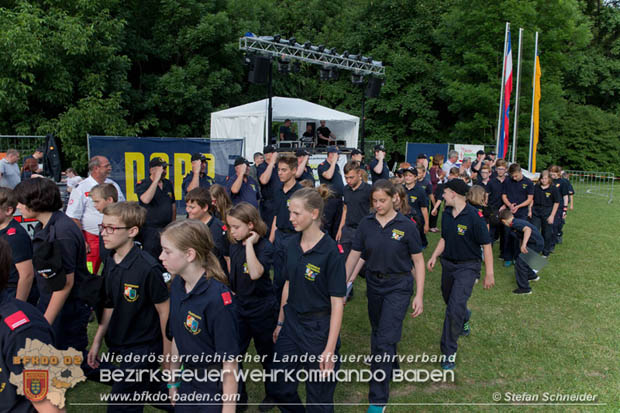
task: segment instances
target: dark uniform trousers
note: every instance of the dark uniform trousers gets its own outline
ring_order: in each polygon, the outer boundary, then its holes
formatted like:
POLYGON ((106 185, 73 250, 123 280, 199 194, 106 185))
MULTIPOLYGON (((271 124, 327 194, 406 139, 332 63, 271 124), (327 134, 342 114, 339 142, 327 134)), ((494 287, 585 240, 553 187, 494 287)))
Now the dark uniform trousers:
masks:
POLYGON ((499 245, 500 257, 505 260, 510 260, 513 258, 508 256, 506 252, 507 237, 506 228, 504 224, 500 222, 496 224, 489 224, 489 230, 492 241, 494 242, 499 239, 499 245))
POLYGON ((343 202, 342 196, 335 196, 328 199, 325 204, 324 211, 324 228, 329 235, 334 239, 336 237, 342 216, 343 208, 344 203, 343 202))
MULTIPOLYGON (((222 402, 215 398, 223 394, 223 386, 221 381, 206 380, 201 382, 194 380, 187 382, 182 380, 178 392, 180 400, 188 400, 185 405, 183 402, 177 402, 174 407, 174 413, 221 413, 222 409, 222 402), (191 401, 194 395, 201 395, 203 398, 201 402, 191 401), (207 393, 209 395, 209 399, 206 398, 207 393)), ((204 371, 213 368, 221 369, 221 365, 217 366, 198 366, 184 365, 184 369, 191 370, 197 370, 198 377, 204 377, 207 373, 204 371)))
POLYGON ((467 302, 471 295, 475 281, 479 276, 481 268, 481 262, 476 260, 459 262, 453 262, 441 257, 442 271, 441 289, 444 301, 447 305, 444 322, 440 346, 443 355, 450 356, 456 353, 457 349, 457 340, 463 329, 464 323, 468 321, 469 315, 467 307, 467 302))
MULTIPOLYGON (((519 256, 518 256, 515 262, 515 274, 517 286, 522 289, 530 290, 529 280, 535 279, 537 276, 534 272, 524 260, 519 256)), ((531 249, 538 253, 542 252, 543 245, 537 245, 535 246, 527 245, 528 250, 531 249)), ((518 237, 514 236, 517 241, 515 242, 519 243, 518 237)))
POLYGON ((343 248, 345 259, 346 260, 352 248, 353 240, 354 242, 355 234, 357 229, 350 226, 344 225, 342 229, 340 243, 343 248))
MULTIPOLYGON (((274 352, 277 358, 273 364, 273 369, 287 371, 298 371, 303 368, 307 371, 320 369, 318 362, 304 363, 293 360, 285 361, 281 359, 286 355, 320 355, 324 350, 328 339, 330 324, 330 315, 305 316, 299 315, 287 305, 285 309, 285 321, 274 347, 274 352)), ((275 397, 280 410, 285 413, 290 412, 334 412, 333 399, 336 386, 336 381, 332 379, 325 379, 320 381, 308 379, 306 383, 306 391, 307 405, 305 409, 297 391, 298 382, 285 380, 284 374, 278 373, 275 388, 275 397)), ((340 339, 338 341, 334 355, 339 356, 340 339)), ((334 373, 339 369, 340 361, 336 361, 334 368, 334 373)), ((294 378, 296 373, 292 373, 294 378)))
POLYGON ((543 237, 544 241, 544 246, 542 251, 543 255, 548 256, 553 249, 554 245, 554 233, 553 228, 555 221, 559 218, 555 217, 554 220, 554 224, 548 224, 547 220, 549 216, 532 215, 532 223, 541 233, 543 237))
MULTIPOLYGON (((276 327, 279 308, 277 301, 273 297, 269 297, 257 302, 245 304, 240 304, 239 319, 240 354, 246 354, 251 340, 254 339, 254 345, 258 354, 266 360, 262 364, 265 371, 270 371, 272 367, 273 351, 273 332, 276 327)), ((240 402, 246 402, 248 397, 244 382, 240 376, 239 386, 240 402)), ((273 397, 274 391, 274 385, 270 380, 266 380, 264 384, 265 388, 265 394, 273 397)), ((241 370, 242 366, 240 362, 239 369, 241 370)))
POLYGON ((270 229, 271 224, 275 215, 275 201, 272 199, 262 199, 259 206, 259 211, 261 218, 267 225, 268 229, 270 229))
POLYGON ((380 370, 385 371, 385 380, 381 381, 371 380, 369 387, 369 403, 375 405, 386 405, 389 398, 389 387, 394 368, 398 368, 398 363, 394 361, 397 351, 397 343, 401 340, 403 322, 407 312, 413 292, 413 277, 411 273, 382 275, 368 273, 366 278, 367 286, 368 311, 371 327, 371 353, 373 357, 371 361, 371 371, 375 377, 375 371, 380 370), (381 361, 375 360, 376 355, 380 357, 381 361))
POLYGON ((438 219, 441 214, 441 204, 438 208, 437 211, 437 215, 433 216, 430 212, 433 210, 433 206, 429 201, 429 228, 435 228, 437 227, 438 219))
POLYGON ((284 232, 278 228, 275 233, 274 248, 274 260, 273 264, 274 270, 274 285, 278 306, 280 305, 283 287, 285 283, 284 274, 283 274, 286 261, 287 252, 290 244, 290 240, 295 237, 296 233, 295 231, 291 232, 284 232))
POLYGON ((553 245, 558 244, 563 234, 563 228, 565 221, 563 217, 563 210, 562 208, 558 208, 558 210, 554 219, 553 228, 553 245))
MULTIPOLYGON (((139 382, 138 380, 131 382, 119 381, 112 384, 111 394, 128 394, 132 397, 147 392, 151 395, 158 393, 162 393, 168 396, 168 390, 165 382, 160 379, 160 382, 155 381, 151 382, 148 374, 145 374, 139 382)), ((152 354, 158 357, 163 352, 161 339, 151 343, 135 346, 119 348, 112 348, 111 352, 121 355, 140 356, 152 354)), ((127 361, 123 359, 120 364, 120 369, 124 371, 125 375, 132 374, 136 371, 145 369, 155 371, 160 367, 157 362, 150 362, 147 360, 135 360, 131 359, 127 361)), ((115 405, 109 405, 107 409, 107 413, 120 412, 128 413, 131 412, 141 413, 144 409, 144 400, 137 400, 135 404, 115 405)), ((173 405, 160 405, 158 404, 156 408, 167 411, 174 411, 173 405)))

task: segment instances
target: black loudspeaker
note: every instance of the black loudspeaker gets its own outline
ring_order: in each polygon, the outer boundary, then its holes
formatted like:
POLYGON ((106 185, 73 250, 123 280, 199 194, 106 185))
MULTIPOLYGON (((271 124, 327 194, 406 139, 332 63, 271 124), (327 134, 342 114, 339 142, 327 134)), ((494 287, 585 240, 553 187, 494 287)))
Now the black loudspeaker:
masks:
POLYGON ((383 79, 374 77, 370 77, 366 90, 366 97, 371 98, 375 98, 379 96, 381 88, 383 83, 383 79))
POLYGON ((264 84, 268 82, 269 73, 271 62, 270 58, 262 56, 253 56, 252 58, 251 69, 248 75, 248 82, 256 84, 264 84))

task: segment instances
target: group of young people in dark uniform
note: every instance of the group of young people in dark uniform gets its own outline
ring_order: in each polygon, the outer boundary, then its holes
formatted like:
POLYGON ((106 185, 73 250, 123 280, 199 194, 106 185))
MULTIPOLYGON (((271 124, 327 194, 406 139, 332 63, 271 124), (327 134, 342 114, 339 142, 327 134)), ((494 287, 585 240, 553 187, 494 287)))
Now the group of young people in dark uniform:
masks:
MULTIPOLYGON (((167 411, 241 411, 248 405, 245 383, 235 378, 252 339, 265 371, 316 371, 318 376, 306 382, 306 407, 300 401, 297 381, 268 374, 260 410, 265 412, 277 405, 281 411, 334 411, 335 372, 339 367, 340 332, 346 300, 352 298, 352 286, 359 274, 366 279, 370 326, 371 372, 385 372, 383 381, 373 376, 369 386, 369 413, 382 412, 389 401, 389 387, 402 328, 410 304, 413 318, 422 314, 425 272, 433 270, 439 258, 442 265, 442 294, 447 306, 441 339, 442 369, 454 369, 458 336, 469 334, 467 301, 485 263, 484 288, 494 286, 492 239, 502 239, 504 262, 519 261, 506 230, 495 220, 488 226, 483 209, 467 201, 471 186, 453 175, 433 192, 424 167, 409 167, 402 171, 403 185, 391 182, 383 146, 375 146, 375 158, 365 168, 356 152, 340 174, 338 147, 328 147, 326 160, 317 167, 319 184, 316 188, 305 150, 279 157, 274 147, 265 147, 265 162, 257 167, 258 182, 248 175, 249 162, 239 157, 234 163, 235 172, 225 182, 233 208, 219 209, 212 181, 206 178, 204 155, 192 156, 193 168, 183 184, 189 219, 176 221, 174 192, 165 175, 165 162, 157 157, 150 161, 149 177, 135 187, 140 203, 118 202, 107 196, 99 234, 107 254, 101 275, 91 274, 86 267, 85 243, 80 229, 62 212, 57 186, 47 179, 31 179, 7 194, 0 193, 1 220, 9 238, 19 232, 22 244, 28 235, 8 218, 18 204, 23 216, 39 220, 30 256, 40 297, 36 309, 23 301, 29 297, 15 279, 22 276, 13 269, 0 268, 2 300, 0 327, 0 380, 9 372, 20 373, 20 366, 11 366, 9 356, 33 336, 62 349, 72 347, 84 353, 83 368, 89 378, 98 379, 99 369, 182 369, 196 376, 168 377, 160 383, 113 383, 112 393, 158 392, 170 395, 170 404, 157 406, 167 411), (429 196, 444 202, 440 241, 425 266, 423 254, 429 229, 429 196), (102 362, 99 355, 104 340, 109 350, 120 355, 171 355, 160 360, 122 361, 119 366, 102 362), (91 310, 97 312, 98 330, 89 350, 86 328, 91 310), (198 381, 199 371, 222 371, 218 381, 198 381), (211 397, 198 406, 187 402, 195 392, 211 397), (28 320, 18 325, 1 322, 23 316, 28 320), (53 262, 54 276, 41 270, 53 262), (365 181, 369 172, 373 185, 365 181)), ((507 179, 499 161, 492 176, 481 183, 489 195, 485 207, 493 208, 500 200, 515 217, 499 215, 517 231, 528 232, 527 247, 539 245, 534 230, 521 218, 531 216, 545 228, 544 252, 550 253, 558 239, 558 225, 549 217, 561 215, 565 207, 556 208, 557 184, 544 177, 536 188, 512 166, 507 179)), ((31 403, 9 387, 0 397, 11 394, 7 407, 28 411, 31 403)), ((141 411, 145 402, 137 400, 129 406, 109 405, 108 411, 141 411)), ((33 404, 38 409, 53 409, 52 405, 33 404)), ((24 256, 15 255, 12 263, 19 265, 24 256)), ((526 266, 517 270, 529 277, 526 266)), ((0 264, 7 260, 4 247, 0 264)), ((437 203, 430 209, 437 214, 437 203)))

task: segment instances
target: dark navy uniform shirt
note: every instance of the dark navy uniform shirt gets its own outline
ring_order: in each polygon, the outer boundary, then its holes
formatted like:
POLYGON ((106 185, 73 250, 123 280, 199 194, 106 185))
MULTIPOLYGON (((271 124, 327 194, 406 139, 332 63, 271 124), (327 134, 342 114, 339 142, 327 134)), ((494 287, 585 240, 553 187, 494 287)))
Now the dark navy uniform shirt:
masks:
POLYGON ((422 208, 428 208, 429 202, 426 192, 421 186, 415 185, 412 189, 408 189, 405 185, 406 194, 407 192, 407 200, 409 204, 419 218, 423 226, 425 224, 424 219, 422 212, 422 208))
POLYGON ((432 185, 429 180, 427 183, 426 178, 425 180, 416 182, 415 186, 423 189, 427 196, 428 198, 432 192, 432 185))
MULTIPOLYGON (((510 203, 519 205, 520 204, 527 200, 528 196, 534 194, 534 186, 531 180, 523 175, 521 180, 517 182, 510 177, 506 178, 503 184, 503 189, 502 194, 506 195, 510 203)), ((522 207, 516 212, 515 217, 527 217, 528 213, 528 207, 522 207)))
POLYGON ((254 207, 258 208, 258 200, 260 199, 258 183, 252 178, 248 176, 245 178, 238 193, 233 195, 231 189, 233 185, 237 178, 236 174, 231 176, 227 177, 226 186, 227 191, 231 198, 233 205, 243 202, 247 202, 254 206, 254 207))
POLYGON ((17 388, 9 381, 11 373, 17 375, 22 374, 23 368, 22 364, 13 364, 13 358, 25 347, 26 339, 36 339, 45 344, 54 344, 53 331, 39 310, 33 306, 9 296, 5 291, 0 291, 0 390, 0 410, 4 412, 25 413, 33 411, 31 402, 24 397, 17 395, 17 388))
POLYGON ((562 209, 566 206, 564 203, 564 198, 562 197, 569 195, 569 188, 568 181, 562 178, 553 181, 553 186, 555 186, 558 190, 560 197, 558 212, 558 214, 562 214, 562 209))
POLYGON ((376 214, 369 215, 363 218, 358 227, 351 250, 360 251, 366 262, 366 267, 371 273, 396 274, 410 272, 413 267, 411 255, 421 253, 423 249, 419 231, 414 222, 399 212, 396 216, 383 227, 376 218, 376 214))
POLYGON ((311 180, 314 186, 315 180, 313 172, 311 167, 306 165, 304 172, 299 178, 296 178, 297 181, 300 182, 304 180, 311 180))
MULTIPOLYGON (((293 187, 292 187, 285 193, 282 186, 276 191, 274 205, 274 211, 276 215, 276 226, 279 230, 292 233, 296 231, 290 221, 289 206, 291 196, 298 190, 303 188, 297 181, 293 187)), ((268 223, 268 229, 270 229, 270 223, 268 223)))
POLYGON ((212 236, 215 248, 214 247, 213 253, 218 259, 225 273, 228 273, 228 268, 224 257, 228 257, 230 245, 227 235, 227 227, 223 224, 224 223, 213 215, 207 224, 209 229, 212 236))
POLYGON ((503 205, 502 197, 504 182, 510 178, 505 178, 503 182, 496 178, 498 177, 492 177, 489 182, 485 188, 489 194, 488 205, 493 208, 497 210, 503 205))
POLYGON ((161 340, 162 336, 159 317, 155 305, 166 301, 169 297, 168 290, 163 277, 164 269, 156 259, 136 246, 134 246, 118 265, 110 254, 104 268, 105 291, 104 308, 114 308, 106 336, 106 342, 109 347, 114 349, 130 347, 150 343, 161 340))
POLYGON ((477 210, 471 205, 467 204, 463 210, 455 217, 452 216, 453 207, 447 206, 443 212, 441 230, 442 237, 445 241, 445 248, 442 257, 452 261, 481 261, 481 245, 491 244, 491 239, 484 219, 481 218, 477 210))
POLYGON ((270 270, 273 264, 273 260, 274 248, 267 238, 262 237, 254 246, 254 251, 258 260, 263 267, 264 271, 262 276, 256 280, 252 280, 249 274, 246 255, 246 246, 241 243, 231 244, 230 248, 231 270, 229 278, 231 289, 236 295, 241 306, 250 305, 259 302, 264 301, 266 297, 275 296, 275 292, 270 277, 270 270))
MULTIPOLYGON (((260 184, 262 198, 266 201, 270 201, 274 199, 276 192, 282 185, 282 184, 278 176, 278 164, 276 163, 273 168, 270 179, 266 185, 260 184)), ((260 177, 266 172, 267 166, 267 162, 262 162, 257 168, 257 176, 260 182, 260 177)))
POLYGON ((344 297, 346 293, 346 279, 345 260, 336 243, 329 235, 325 234, 314 247, 304 253, 300 245, 302 233, 298 233, 291 239, 288 250, 284 270, 284 276, 289 282, 288 306, 298 313, 321 312, 326 311, 331 313, 331 297, 344 297))
POLYGON ((350 185, 345 186, 344 191, 344 203, 347 207, 345 226, 352 228, 357 228, 360 221, 370 213, 370 199, 372 186, 362 181, 357 189, 353 190, 350 185))
MULTIPOLYGON (((180 355, 219 356, 237 356, 240 352, 237 311, 233 295, 229 288, 214 278, 201 277, 194 287, 188 294, 185 290, 185 282, 181 276, 176 276, 170 286, 170 297, 171 301, 169 323, 171 333, 176 343, 180 355)), ((206 360, 202 362, 189 360, 183 364, 186 369, 204 367, 219 363, 210 363, 206 360)))
POLYGON ((19 279, 19 274, 15 265, 16 264, 32 259, 32 245, 30 237, 24 228, 16 220, 11 219, 6 227, 0 231, 0 237, 5 239, 11 247, 12 259, 8 282, 8 287, 16 287, 19 279))
POLYGON ((553 208, 554 203, 560 203, 560 195, 557 187, 552 184, 544 190, 541 185, 535 185, 534 190, 534 202, 532 210, 533 214, 539 216, 544 217, 548 217, 551 212, 553 208))
POLYGON ((146 192, 152 183, 150 177, 148 177, 137 184, 135 191, 139 201, 139 205, 143 207, 147 210, 145 225, 151 227, 162 228, 169 224, 172 220, 172 206, 175 202, 174 191, 173 185, 168 179, 162 178, 162 189, 158 184, 155 193, 150 203, 146 204, 140 200, 140 196, 146 192))
POLYGON ((335 165, 334 173, 331 179, 327 179, 323 177, 323 173, 330 169, 330 165, 326 160, 319 165, 318 170, 319 180, 320 184, 327 184, 336 197, 343 197, 344 185, 339 165, 335 165))
MULTIPOLYGON (((56 240, 60 241, 58 244, 62 252, 62 263, 66 274, 74 273, 74 283, 70 293, 69 298, 76 298, 82 280, 91 275, 86 266, 86 252, 85 241, 82 232, 71 218, 61 211, 56 211, 52 215, 48 223, 44 228, 40 222, 35 228, 35 233, 33 239, 33 255, 36 255, 38 249, 42 242, 46 241, 50 242, 56 240), (51 232, 55 233, 53 238, 51 232)), ((40 309, 43 302, 46 306, 52 296, 52 290, 48 284, 48 280, 40 275, 35 269, 36 282, 39 289, 40 297, 40 309)))
POLYGON ((374 169, 377 165, 379 161, 376 159, 374 159, 370 162, 369 167, 372 182, 375 183, 379 180, 382 179, 389 179, 389 170, 387 166, 387 163, 385 159, 383 161, 383 168, 381 173, 377 174, 374 170, 374 169))
MULTIPOLYGON (((214 180, 205 173, 199 173, 199 187, 208 189, 214 184, 214 180)), ((184 177, 182 184, 182 191, 184 197, 188 191, 187 189, 193 177, 193 173, 191 171, 188 175, 184 177)))
POLYGON ((528 240, 527 246, 532 248, 538 252, 540 252, 544 245, 544 240, 541 234, 535 226, 527 221, 522 219, 514 218, 510 226, 511 231, 521 240, 523 240, 524 234, 524 228, 528 226, 531 230, 531 234, 528 240))

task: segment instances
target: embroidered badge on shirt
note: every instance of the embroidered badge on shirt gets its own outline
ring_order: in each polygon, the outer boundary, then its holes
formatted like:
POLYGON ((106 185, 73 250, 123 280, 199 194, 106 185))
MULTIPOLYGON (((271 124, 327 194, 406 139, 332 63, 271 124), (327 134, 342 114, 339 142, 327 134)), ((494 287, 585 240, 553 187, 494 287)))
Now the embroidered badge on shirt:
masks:
POLYGON ((462 224, 458 224, 457 227, 457 234, 463 236, 464 236, 466 232, 468 227, 467 226, 462 224))
POLYGON ((320 274, 321 268, 312 264, 308 263, 306 266, 305 273, 305 278, 310 281, 314 282, 315 281, 318 274, 320 274))
POLYGON ((403 237, 405 233, 404 232, 397 229, 393 229, 391 238, 395 240, 400 241, 403 237))
POLYGON ((222 299, 225 306, 231 304, 232 302, 232 300, 230 292, 225 292, 221 294, 222 299))
POLYGON ((188 312, 185 323, 185 327, 188 331, 194 335, 195 335, 199 334, 201 330, 199 327, 200 320, 202 319, 201 317, 195 314, 190 311, 188 311, 188 312))
POLYGON ((523 185, 522 183, 522 188, 525 189, 527 188, 527 184, 525 182, 523 185))
POLYGON ((481 218, 483 217, 483 213, 482 210, 478 209, 478 214, 481 218))
POLYGON ((7 230, 7 235, 11 236, 16 234, 16 230, 15 228, 11 228, 7 230))
POLYGON ((417 197, 415 196, 410 196, 410 202, 413 203, 417 200, 417 197))
POLYGON ((130 284, 124 283, 124 298, 129 302, 134 302, 138 299, 139 295, 138 294, 138 290, 139 286, 130 284))
POLYGON ((247 262, 244 262, 243 267, 243 273, 245 274, 249 274, 249 271, 247 262))
POLYGON ((29 318, 23 313, 24 312, 20 310, 3 319, 5 323, 12 331, 19 327, 30 322, 29 318))
POLYGON ((548 199, 550 197, 551 193, 549 192, 545 192, 545 195, 548 199))

